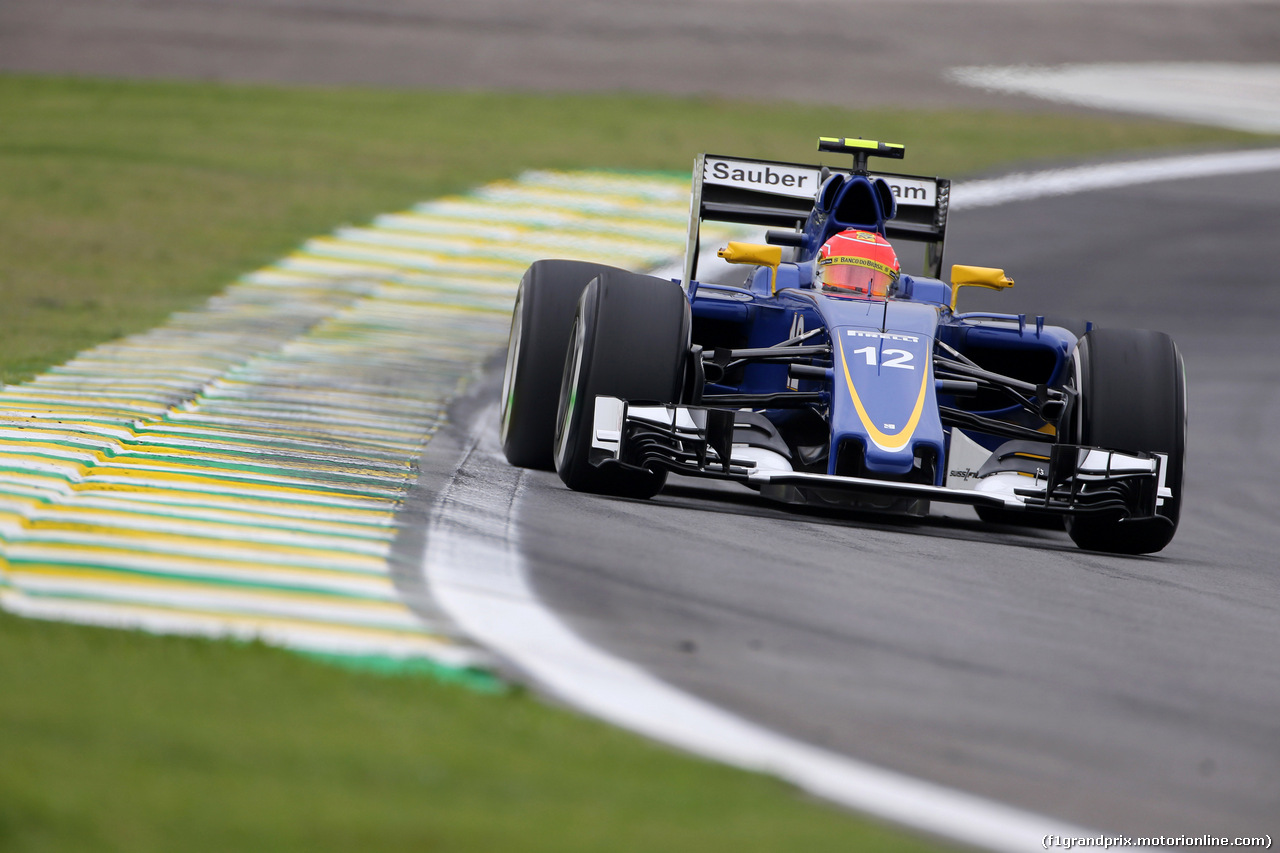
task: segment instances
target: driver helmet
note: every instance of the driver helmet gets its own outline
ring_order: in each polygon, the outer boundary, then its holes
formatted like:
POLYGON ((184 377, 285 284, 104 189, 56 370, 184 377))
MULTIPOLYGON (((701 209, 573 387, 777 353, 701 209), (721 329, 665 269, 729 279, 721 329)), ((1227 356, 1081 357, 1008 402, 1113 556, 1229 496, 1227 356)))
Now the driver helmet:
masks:
POLYGON ((900 264, 892 247, 884 237, 877 233, 860 230, 846 230, 830 238, 820 249, 816 260, 815 283, 819 289, 827 292, 885 300, 896 293, 900 272, 900 264))

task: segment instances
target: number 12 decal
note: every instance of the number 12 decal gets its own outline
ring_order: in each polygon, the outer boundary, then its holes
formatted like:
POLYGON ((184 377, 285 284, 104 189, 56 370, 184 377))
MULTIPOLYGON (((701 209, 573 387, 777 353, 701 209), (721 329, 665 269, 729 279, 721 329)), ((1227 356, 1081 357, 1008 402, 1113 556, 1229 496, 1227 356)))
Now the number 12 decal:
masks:
MULTIPOLYGON (((883 352, 885 359, 880 366, 907 369, 915 369, 914 365, 910 363, 914 355, 909 351, 898 349, 885 349, 883 352)), ((864 354, 867 366, 877 366, 877 346, 867 346, 853 351, 854 354, 864 354)))

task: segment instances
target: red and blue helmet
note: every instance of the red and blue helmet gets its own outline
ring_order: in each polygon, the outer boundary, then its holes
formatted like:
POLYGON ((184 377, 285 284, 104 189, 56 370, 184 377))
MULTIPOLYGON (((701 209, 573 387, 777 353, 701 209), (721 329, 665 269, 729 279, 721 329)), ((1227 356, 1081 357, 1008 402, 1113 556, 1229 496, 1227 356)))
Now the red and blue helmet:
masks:
POLYGON ((885 300, 896 293, 900 272, 900 264, 892 247, 884 237, 877 233, 859 230, 847 230, 831 237, 820 249, 816 261, 814 285, 825 292, 885 300))

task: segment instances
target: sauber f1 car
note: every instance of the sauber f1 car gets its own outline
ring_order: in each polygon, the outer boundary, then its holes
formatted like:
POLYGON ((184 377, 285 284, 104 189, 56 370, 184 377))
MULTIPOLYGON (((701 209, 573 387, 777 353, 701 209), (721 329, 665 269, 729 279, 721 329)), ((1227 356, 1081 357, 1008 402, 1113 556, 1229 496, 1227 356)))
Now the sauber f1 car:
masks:
POLYGON ((646 498, 660 491, 669 473, 734 481, 781 501, 857 511, 925 515, 933 501, 973 506, 984 521, 1059 518, 1076 544, 1085 549, 1137 555, 1162 550, 1175 535, 1182 496, 1186 419, 1184 366, 1174 343, 1166 333, 1047 321, 1043 316, 957 311, 957 297, 963 287, 1006 288, 1014 284, 1000 269, 954 265, 948 282, 941 279, 950 181, 869 170, 868 157, 903 158, 904 147, 857 139, 822 138, 819 150, 853 155, 850 169, 700 154, 695 162, 688 244, 683 277, 669 280, 577 260, 538 260, 525 273, 515 302, 501 402, 501 439, 512 465, 555 470, 570 488, 593 493, 646 498), (765 244, 729 243, 718 255, 746 268, 737 283, 698 281, 701 225, 708 220, 762 226, 765 244), (923 244, 921 275, 901 274, 891 247, 923 244), (843 286, 836 272, 885 272, 886 287, 843 286))

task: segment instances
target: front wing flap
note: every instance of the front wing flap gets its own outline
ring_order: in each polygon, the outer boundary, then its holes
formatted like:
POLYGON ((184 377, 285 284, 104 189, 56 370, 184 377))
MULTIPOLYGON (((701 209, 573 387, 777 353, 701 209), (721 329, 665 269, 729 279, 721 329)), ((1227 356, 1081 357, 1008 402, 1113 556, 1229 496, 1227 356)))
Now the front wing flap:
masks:
POLYGON ((734 410, 690 406, 630 404, 616 397, 598 396, 594 410, 591 464, 667 470, 679 474, 737 481, 762 491, 766 496, 787 495, 789 499, 838 494, 935 501, 981 507, 1063 515, 1109 513, 1135 520, 1154 516, 1163 499, 1171 494, 1164 484, 1167 459, 1164 455, 1060 444, 1052 446, 1045 466, 1027 474, 1004 474, 974 488, 957 488, 854 477, 770 469, 766 470, 739 450, 739 457, 733 456, 734 410))

